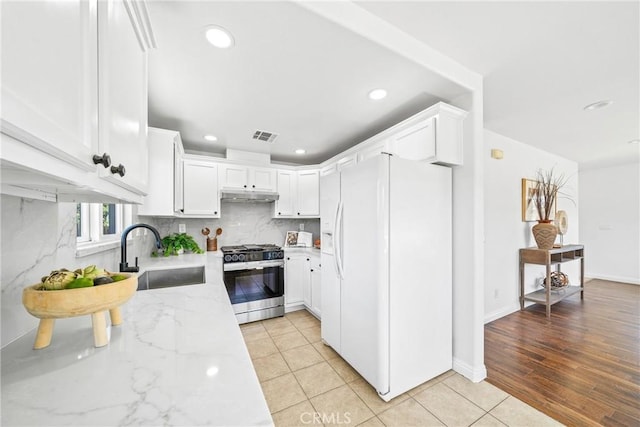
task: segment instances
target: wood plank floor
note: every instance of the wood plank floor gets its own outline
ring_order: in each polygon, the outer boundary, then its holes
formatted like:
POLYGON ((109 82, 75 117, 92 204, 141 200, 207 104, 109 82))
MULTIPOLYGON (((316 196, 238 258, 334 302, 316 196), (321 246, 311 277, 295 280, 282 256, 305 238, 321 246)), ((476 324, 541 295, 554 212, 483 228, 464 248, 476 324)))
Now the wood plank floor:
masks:
POLYGON ((552 306, 551 319, 547 320, 544 306, 537 304, 485 325, 485 362, 488 372, 487 381, 566 425, 573 426, 603 425, 608 426, 640 426, 640 286, 592 279, 585 286, 584 300, 577 294, 552 306))

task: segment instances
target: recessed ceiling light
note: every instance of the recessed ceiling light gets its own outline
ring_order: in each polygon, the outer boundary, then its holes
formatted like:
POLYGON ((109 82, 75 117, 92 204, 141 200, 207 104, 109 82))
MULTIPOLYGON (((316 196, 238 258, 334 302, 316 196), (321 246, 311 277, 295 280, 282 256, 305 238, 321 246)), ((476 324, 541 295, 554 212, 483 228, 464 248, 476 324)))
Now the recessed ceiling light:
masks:
POLYGON ((375 89, 371 91, 370 91, 368 95, 369 99, 374 100, 379 100, 385 98, 387 95, 387 91, 384 89, 375 89))
POLYGON ((296 149, 295 152, 296 154, 301 155, 306 153, 306 150, 302 149, 296 149))
POLYGON ((215 142, 219 139, 216 136, 212 135, 206 135, 205 134, 204 139, 211 142, 215 142))
POLYGON ((586 111, 590 111, 599 109, 604 108, 612 104, 614 102, 610 100, 603 100, 588 105, 583 108, 586 111))
POLYGON ((208 41, 214 46, 220 48, 231 48, 234 44, 234 39, 230 32, 223 28, 218 26, 212 25, 213 26, 208 26, 205 34, 208 41))

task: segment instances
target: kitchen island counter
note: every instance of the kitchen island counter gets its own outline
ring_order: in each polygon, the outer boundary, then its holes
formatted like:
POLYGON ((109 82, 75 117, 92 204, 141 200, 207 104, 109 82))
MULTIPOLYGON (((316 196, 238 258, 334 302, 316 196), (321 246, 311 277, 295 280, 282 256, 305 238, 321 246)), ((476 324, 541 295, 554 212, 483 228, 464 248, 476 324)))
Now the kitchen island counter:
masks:
POLYGON ((137 292, 132 299, 121 307, 123 319, 122 325, 108 328, 110 343, 102 348, 94 348, 90 316, 56 320, 51 346, 40 350, 33 350, 35 329, 2 349, 2 425, 126 426, 149 425, 265 426, 273 424, 272 420, 222 281, 218 253, 152 260, 146 264, 148 269, 187 265, 206 265, 206 283, 137 292))

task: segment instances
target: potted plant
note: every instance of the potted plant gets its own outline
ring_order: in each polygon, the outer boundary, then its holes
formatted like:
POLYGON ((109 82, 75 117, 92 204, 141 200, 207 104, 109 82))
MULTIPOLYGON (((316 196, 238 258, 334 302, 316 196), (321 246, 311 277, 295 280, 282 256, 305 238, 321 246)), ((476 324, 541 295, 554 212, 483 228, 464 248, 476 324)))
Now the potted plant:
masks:
POLYGON ((538 215, 538 223, 532 229, 533 234, 539 249, 552 249, 558 232, 556 225, 552 224, 553 219, 550 217, 555 210, 556 203, 562 187, 566 184, 567 180, 563 174, 557 175, 553 168, 546 171, 539 169, 536 174, 536 183, 534 189, 533 199, 538 215))
POLYGON ((200 254, 204 252, 193 239, 193 237, 185 233, 172 233, 162 238, 162 242, 164 250, 163 254, 166 257, 172 255, 177 255, 183 251, 191 251, 189 252, 200 254))

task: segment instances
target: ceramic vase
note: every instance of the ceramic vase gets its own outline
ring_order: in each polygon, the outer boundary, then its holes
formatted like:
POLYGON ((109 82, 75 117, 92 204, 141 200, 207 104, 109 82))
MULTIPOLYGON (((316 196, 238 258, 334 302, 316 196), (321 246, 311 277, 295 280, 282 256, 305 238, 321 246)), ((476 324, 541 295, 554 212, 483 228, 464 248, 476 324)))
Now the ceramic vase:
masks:
POLYGON ((533 226, 532 231, 537 245, 539 249, 552 249, 557 235, 558 231, 557 227, 549 221, 540 220, 537 224, 533 226))

